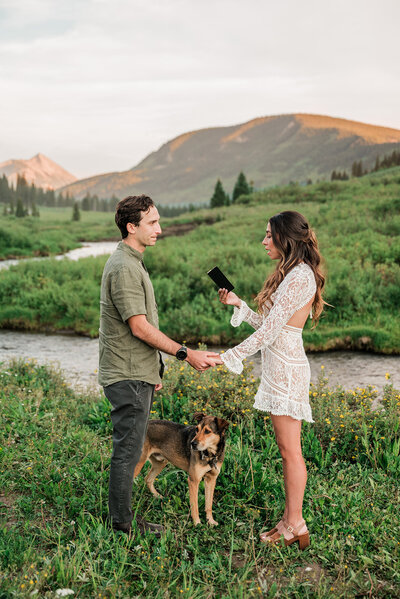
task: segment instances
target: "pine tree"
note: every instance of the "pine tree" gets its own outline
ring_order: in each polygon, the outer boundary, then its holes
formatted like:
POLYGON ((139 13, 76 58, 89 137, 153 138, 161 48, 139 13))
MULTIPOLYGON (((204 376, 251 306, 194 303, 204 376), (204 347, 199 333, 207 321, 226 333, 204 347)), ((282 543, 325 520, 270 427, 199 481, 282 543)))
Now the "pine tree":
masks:
POLYGON ((88 192, 83 199, 81 204, 82 210, 87 211, 91 210, 90 209, 90 199, 91 201, 90 195, 88 192))
POLYGON ((26 212, 21 198, 18 198, 17 201, 16 211, 15 213, 16 217, 21 218, 26 216, 26 212))
POLYGON ((210 201, 210 207, 213 208, 222 206, 226 205, 229 200, 229 198, 225 192, 221 183, 220 179, 218 179, 214 189, 214 192, 212 197, 210 201))
POLYGON ((97 195, 96 194, 92 196, 91 201, 91 210, 96 211, 98 211, 99 199, 97 195))
POLYGON ((27 181, 24 175, 17 175, 17 177, 16 192, 21 199, 23 203, 24 204, 29 202, 30 193, 30 189, 27 181))
POLYGON ((11 194, 8 183, 7 177, 3 174, 2 178, 0 180, 0 201, 4 202, 5 203, 9 202, 11 198, 11 194))
POLYGON ((115 212, 116 207, 119 201, 119 197, 118 199, 114 193, 109 201, 109 210, 113 212, 115 212))
POLYGON ((351 172, 353 177, 360 177, 364 174, 363 173, 362 161, 360 160, 359 162, 355 161, 352 165, 352 170, 351 172))
POLYGON ((57 206, 56 195, 53 189, 48 189, 45 194, 46 196, 46 201, 48 206, 55 207, 57 206))
POLYGON ((243 195, 247 195, 251 193, 251 189, 249 185, 243 172, 241 171, 239 174, 233 190, 232 197, 232 203, 234 203, 239 197, 243 195))
POLYGON ((34 217, 40 217, 40 213, 38 208, 37 207, 35 202, 33 201, 31 205, 31 215, 34 217))
POLYGON ((78 202, 75 201, 73 208, 72 221, 79 221, 81 217, 80 212, 79 206, 78 202))

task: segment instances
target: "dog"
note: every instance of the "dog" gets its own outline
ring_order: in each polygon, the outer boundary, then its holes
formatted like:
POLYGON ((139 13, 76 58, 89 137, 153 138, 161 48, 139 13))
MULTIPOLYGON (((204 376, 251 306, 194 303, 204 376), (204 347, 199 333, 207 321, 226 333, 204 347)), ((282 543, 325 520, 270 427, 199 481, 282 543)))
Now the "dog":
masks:
POLYGON ((141 456, 134 473, 135 478, 139 473, 148 459, 152 466, 146 477, 146 483, 152 494, 156 497, 162 497, 157 491, 154 486, 155 479, 169 462, 188 473, 188 480, 191 515, 195 525, 200 524, 198 505, 198 489, 200 481, 204 478, 205 484, 205 504, 206 518, 209 525, 214 526, 218 524, 214 519, 212 513, 213 498, 216 481, 221 469, 225 454, 225 432, 230 423, 219 417, 207 416, 202 413, 196 413, 193 417, 198 426, 188 426, 165 420, 150 420, 141 456))

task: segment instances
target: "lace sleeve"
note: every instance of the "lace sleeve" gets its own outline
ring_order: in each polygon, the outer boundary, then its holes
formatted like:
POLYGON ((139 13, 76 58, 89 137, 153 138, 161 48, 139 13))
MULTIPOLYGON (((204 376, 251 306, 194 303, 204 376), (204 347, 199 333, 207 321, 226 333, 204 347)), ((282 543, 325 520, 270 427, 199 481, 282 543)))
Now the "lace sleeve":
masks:
POLYGON ((249 324, 256 330, 260 327, 263 321, 263 316, 260 314, 258 314, 248 307, 248 305, 242 299, 241 301, 240 308, 234 307, 234 311, 231 320, 231 326, 237 327, 244 321, 249 324))
POLYGON ((316 288, 315 279, 311 269, 306 270, 302 269, 293 270, 285 277, 280 286, 273 305, 268 315, 264 320, 263 324, 249 337, 234 348, 229 350, 220 356, 227 367, 235 373, 240 374, 243 369, 242 360, 248 356, 252 355, 264 347, 273 343, 284 325, 289 321, 293 314, 310 301, 315 293, 316 288))

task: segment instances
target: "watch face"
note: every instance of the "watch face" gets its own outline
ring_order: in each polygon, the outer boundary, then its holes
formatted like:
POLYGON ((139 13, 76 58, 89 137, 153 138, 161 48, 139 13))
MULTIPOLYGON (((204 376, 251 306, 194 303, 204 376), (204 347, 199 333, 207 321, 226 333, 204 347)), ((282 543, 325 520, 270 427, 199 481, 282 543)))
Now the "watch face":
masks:
POLYGON ((177 351, 176 356, 178 360, 184 360, 187 356, 187 351, 186 347, 182 347, 177 351))

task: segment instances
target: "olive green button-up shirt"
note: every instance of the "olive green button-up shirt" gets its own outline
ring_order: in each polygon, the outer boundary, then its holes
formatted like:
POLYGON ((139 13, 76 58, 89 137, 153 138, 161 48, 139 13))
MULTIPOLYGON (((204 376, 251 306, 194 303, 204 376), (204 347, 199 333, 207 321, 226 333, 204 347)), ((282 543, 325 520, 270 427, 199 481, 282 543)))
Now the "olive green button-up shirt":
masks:
POLYGON ((99 342, 99 385, 106 386, 124 380, 139 380, 152 384, 160 384, 160 359, 158 351, 133 335, 127 321, 132 316, 144 314, 150 324, 158 328, 158 313, 152 284, 148 273, 144 265, 142 254, 121 241, 106 263, 103 273, 101 285, 99 342))

